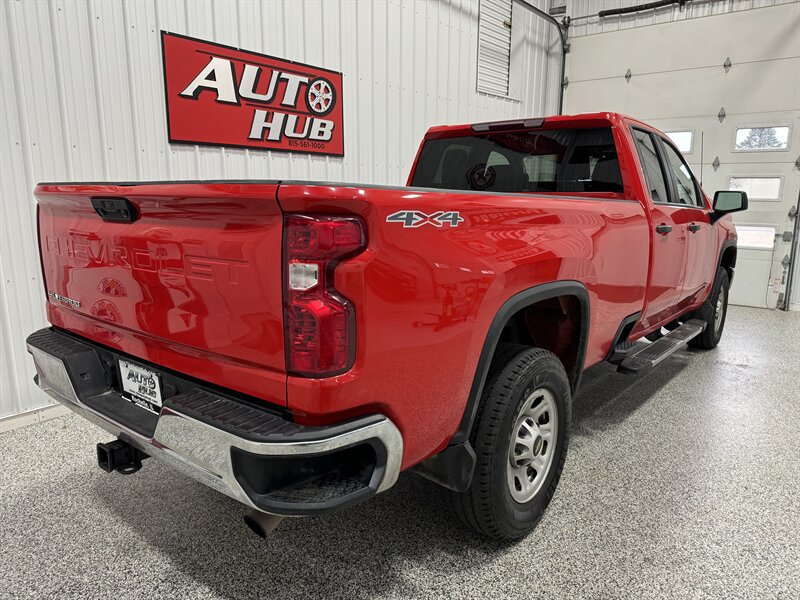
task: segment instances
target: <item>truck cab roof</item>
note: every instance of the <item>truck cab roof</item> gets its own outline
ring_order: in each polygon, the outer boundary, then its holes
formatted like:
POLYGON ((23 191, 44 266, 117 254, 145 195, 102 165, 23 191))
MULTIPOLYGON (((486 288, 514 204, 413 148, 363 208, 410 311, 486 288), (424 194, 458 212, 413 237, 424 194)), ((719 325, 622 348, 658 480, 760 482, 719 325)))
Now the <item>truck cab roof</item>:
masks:
POLYGON ((586 128, 622 125, 624 121, 632 122, 652 130, 652 128, 639 120, 627 115, 615 112, 597 112, 593 113, 583 113, 572 115, 562 115, 543 117, 533 117, 508 120, 452 125, 435 126, 428 129, 425 138, 430 139, 495 131, 515 131, 539 128, 545 126, 549 128, 586 128))

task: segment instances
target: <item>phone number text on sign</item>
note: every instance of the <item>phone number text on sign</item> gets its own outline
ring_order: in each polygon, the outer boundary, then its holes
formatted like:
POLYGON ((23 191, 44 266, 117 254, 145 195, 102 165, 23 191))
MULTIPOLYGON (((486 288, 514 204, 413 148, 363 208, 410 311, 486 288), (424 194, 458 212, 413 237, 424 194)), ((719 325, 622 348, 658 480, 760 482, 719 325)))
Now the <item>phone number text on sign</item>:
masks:
POLYGON ((342 73, 161 31, 169 138, 169 142, 243 147, 344 156, 342 97, 342 73))

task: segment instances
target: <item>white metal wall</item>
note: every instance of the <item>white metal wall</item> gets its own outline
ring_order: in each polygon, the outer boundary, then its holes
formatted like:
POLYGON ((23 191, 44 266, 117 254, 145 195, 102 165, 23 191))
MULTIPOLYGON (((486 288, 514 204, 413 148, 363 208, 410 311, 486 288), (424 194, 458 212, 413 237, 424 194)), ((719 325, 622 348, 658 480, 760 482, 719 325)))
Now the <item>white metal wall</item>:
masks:
POLYGON ((678 4, 665 6, 657 9, 600 19, 596 16, 600 11, 626 7, 647 3, 648 0, 556 0, 556 5, 567 5, 567 14, 573 19, 569 32, 569 37, 576 37, 680 20, 721 14, 794 2, 797 0, 689 0, 682 9, 678 4))
MULTIPOLYGON (((43 294, 35 234, 35 204, 31 193, 36 181, 284 178, 403 184, 423 132, 432 125, 554 113, 557 105, 557 78, 548 80, 548 71, 557 73, 560 57, 552 42, 553 29, 538 19, 521 38, 528 44, 521 101, 476 93, 478 0, 369 1, 341 0, 212 1, 0 0, 0 319, 0 417, 35 409, 49 402, 32 384, 33 368, 23 346, 27 334, 44 325, 43 294), (232 149, 169 145, 167 141, 159 34, 163 29, 344 72, 345 158, 338 158, 232 149)), ((547 0, 536 0, 535 4, 546 10, 547 0)))
POLYGON ((477 90, 495 94, 508 95, 509 89, 511 34, 511 29, 506 25, 512 22, 512 0, 480 0, 477 81, 477 90))

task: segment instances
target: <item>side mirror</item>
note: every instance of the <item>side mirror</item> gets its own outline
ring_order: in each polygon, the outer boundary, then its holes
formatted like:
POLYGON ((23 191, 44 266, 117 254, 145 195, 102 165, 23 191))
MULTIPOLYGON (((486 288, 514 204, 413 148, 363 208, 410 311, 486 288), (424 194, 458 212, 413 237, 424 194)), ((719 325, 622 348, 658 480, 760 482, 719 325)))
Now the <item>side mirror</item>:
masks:
POLYGON ((731 213, 747 210, 748 206, 748 201, 747 194, 742 191, 737 191, 721 190, 715 192, 713 203, 713 211, 711 215, 712 223, 724 216, 731 213))

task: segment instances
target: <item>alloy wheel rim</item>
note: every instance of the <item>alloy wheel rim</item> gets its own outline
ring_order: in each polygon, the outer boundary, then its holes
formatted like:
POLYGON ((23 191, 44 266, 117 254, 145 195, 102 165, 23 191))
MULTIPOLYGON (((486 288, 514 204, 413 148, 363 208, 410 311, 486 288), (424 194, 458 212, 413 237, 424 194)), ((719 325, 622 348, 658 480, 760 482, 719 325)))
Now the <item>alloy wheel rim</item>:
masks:
POLYGON ((512 498, 519 503, 529 502, 541 489, 553 464, 556 448, 558 425, 558 414, 554 395, 546 388, 538 388, 528 396, 516 418, 511 440, 507 465, 507 482, 512 498))
POLYGON ((308 89, 308 97, 309 105, 315 113, 321 114, 328 110, 333 100, 333 91, 331 87, 326 81, 318 80, 308 89))

